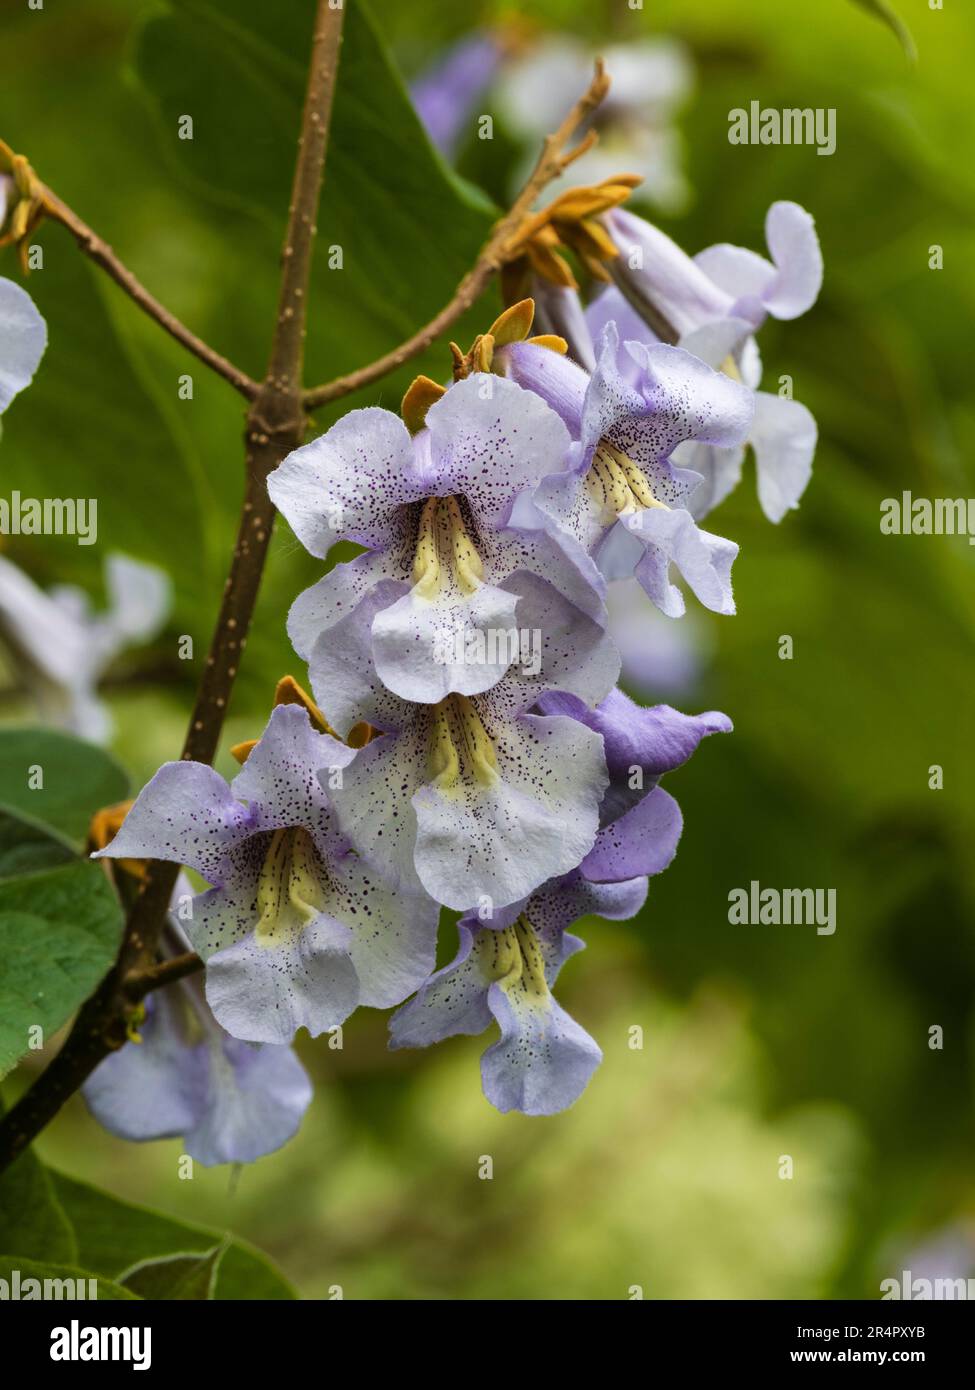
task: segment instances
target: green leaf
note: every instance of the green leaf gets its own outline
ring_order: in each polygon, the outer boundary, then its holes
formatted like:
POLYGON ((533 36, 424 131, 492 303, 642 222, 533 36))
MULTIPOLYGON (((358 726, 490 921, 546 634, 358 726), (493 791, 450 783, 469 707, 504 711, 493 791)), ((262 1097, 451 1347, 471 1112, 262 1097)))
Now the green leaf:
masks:
POLYGON ((14 815, 0 807, 0 880, 56 866, 75 859, 77 855, 67 842, 51 834, 45 826, 29 818, 14 815))
POLYGON ((101 807, 122 800, 128 793, 128 780, 124 772, 109 754, 100 748, 64 733, 48 729, 0 729, 0 805, 50 826, 76 841, 83 841, 92 814, 101 807), (44 784, 34 790, 29 784, 31 769, 40 767, 44 784))
POLYGON ((155 1300, 209 1300, 214 1298, 219 1265, 228 1246, 225 1242, 202 1254, 180 1253, 140 1261, 121 1276, 119 1281, 122 1285, 143 1298, 155 1300))
POLYGON ((121 909, 103 870, 90 861, 76 859, 60 866, 0 881, 0 1077, 15 1064, 27 1049, 30 1029, 39 1025, 47 1039, 91 993, 114 961, 122 926, 121 909))
POLYGON ((32 1150, 28 1148, 0 1177, 0 1252, 8 1256, 22 1256, 64 1264, 74 1264, 78 1258, 77 1244, 72 1227, 56 1194, 48 1172, 32 1150))
POLYGON ((42 1261, 15 1256, 0 1255, 0 1278, 6 1282, 13 1297, 13 1289, 19 1289, 18 1298, 72 1299, 78 1296, 79 1282, 85 1285, 82 1297, 88 1298, 87 1281, 97 1280, 97 1300, 102 1301, 137 1301, 138 1296, 122 1286, 91 1271, 71 1264, 42 1261), (54 1288, 44 1289, 44 1281, 56 1281, 54 1288), (39 1281, 38 1287, 27 1284, 29 1280, 39 1281), (71 1281, 71 1289, 66 1286, 65 1281, 71 1281))
MULTIPOLYGON (((161 1213, 120 1200, 86 1184, 53 1172, 54 1187, 73 1225, 79 1245, 80 1258, 89 1267, 110 1278, 119 1278, 136 1263, 155 1257, 192 1253, 205 1255, 224 1239, 221 1233, 171 1218, 161 1213)), ((218 1267, 215 1297, 222 1300, 290 1300, 298 1296, 270 1260, 247 1242, 233 1236, 218 1267)))
POLYGON ((916 63, 918 55, 915 42, 909 28, 889 0, 854 0, 855 3, 878 19, 896 36, 910 61, 916 63))
MULTIPOLYGON (((429 142, 363 0, 350 0, 347 6, 319 222, 318 249, 309 302, 308 369, 311 380, 342 374, 391 348, 442 307, 473 260, 497 213, 490 203, 450 170, 429 142), (329 269, 327 257, 334 246, 342 249, 342 269, 329 269)), ((172 0, 171 14, 149 20, 137 48, 137 71, 154 101, 165 165, 195 196, 234 211, 234 238, 250 252, 246 302, 257 325, 251 371, 262 370, 269 323, 273 321, 280 242, 284 227, 313 25, 314 5, 306 2, 270 11, 263 0, 172 0), (193 139, 178 139, 180 116, 193 113, 193 139)), ((240 351, 241 284, 227 280, 227 312, 214 328, 229 335, 222 346, 240 351)), ((381 390, 392 401, 421 366, 413 365, 381 390)), ((240 276, 238 266, 214 264, 213 278, 240 276)))

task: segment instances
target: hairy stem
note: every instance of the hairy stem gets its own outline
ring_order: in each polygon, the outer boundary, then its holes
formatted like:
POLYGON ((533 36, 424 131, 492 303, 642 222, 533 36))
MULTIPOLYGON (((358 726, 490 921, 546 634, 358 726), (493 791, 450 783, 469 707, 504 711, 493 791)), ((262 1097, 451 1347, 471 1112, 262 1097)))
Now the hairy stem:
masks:
MULTIPOLYGON (((246 426, 246 483, 237 537, 214 634, 181 756, 209 763, 215 753, 260 586, 275 513, 265 491, 268 473, 304 438, 305 420, 301 390, 307 290, 345 9, 319 1, 282 263, 278 308, 265 380, 255 391, 246 426)), ((143 889, 130 910, 116 964, 92 997, 83 1005, 65 1045, 31 1089, 0 1123, 0 1172, 35 1138, 109 1051, 123 1045, 134 1001, 168 979, 154 960, 179 865, 152 862, 143 889)))

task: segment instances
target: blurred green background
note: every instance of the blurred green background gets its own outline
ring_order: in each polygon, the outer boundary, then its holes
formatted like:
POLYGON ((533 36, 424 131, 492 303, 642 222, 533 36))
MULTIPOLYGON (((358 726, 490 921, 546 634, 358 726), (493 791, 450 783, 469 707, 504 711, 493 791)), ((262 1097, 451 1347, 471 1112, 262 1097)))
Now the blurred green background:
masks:
MULTIPOLYGON (((299 1050, 318 1087, 298 1139, 242 1173, 198 1168, 191 1182, 177 1179, 178 1141, 133 1147, 107 1136, 75 1099, 38 1144, 41 1155, 70 1173, 169 1213, 234 1229, 270 1253, 305 1296, 365 1298, 624 1298, 635 1284, 650 1298, 879 1297, 879 1283, 946 1239, 975 1275, 975 1190, 972 1177, 975 948, 973 550, 963 537, 881 536, 880 501, 905 489, 929 498, 973 495, 972 323, 975 319, 975 110, 971 102, 975 15, 896 0, 920 50, 913 67, 890 32, 850 0, 784 5, 778 0, 656 0, 645 8, 555 0, 521 7, 522 15, 592 43, 665 34, 685 41, 698 77, 679 119, 693 204, 664 227, 690 251, 724 240, 762 250, 765 209, 776 198, 795 198, 816 216, 827 272, 819 305, 797 324, 768 323, 761 336, 768 390, 786 373, 820 425, 815 473, 800 512, 773 528, 758 511, 752 470, 708 525, 740 542, 734 619, 699 618, 709 656, 679 706, 727 711, 736 733, 710 742, 666 784, 684 809, 685 837, 637 922, 583 926, 589 947, 560 980, 559 998, 602 1045, 606 1060, 576 1107, 550 1120, 496 1115, 479 1092, 480 1039, 456 1039, 429 1053, 386 1053, 384 1016, 363 1010, 347 1024, 343 1051, 305 1041, 299 1050), (728 144, 728 110, 751 102, 837 109, 837 152, 728 144), (838 929, 728 925, 728 892, 751 882, 836 889, 838 929), (494 1156, 494 1180, 478 1179, 479 1156, 494 1156), (931 245, 944 246, 944 270, 928 269, 931 245), (794 660, 779 660, 780 635, 794 638, 794 660), (931 1026, 944 1028, 944 1050, 928 1049, 931 1026), (944 767, 943 790, 927 785, 933 764, 944 767), (634 1024, 645 1031, 642 1051, 627 1045, 634 1024)), ((175 6, 96 0, 32 11, 6 0, 1 11, 0 132, 186 322, 257 376, 265 364, 309 9, 187 0, 175 6), (179 112, 197 121, 192 150, 174 140, 179 112)), ((79 582, 99 598, 103 553, 115 548, 167 566, 178 600, 165 637, 121 661, 105 691, 118 726, 114 749, 138 785, 177 750, 215 611, 239 500, 242 406, 91 270, 58 227, 39 232, 46 263, 30 285, 50 324, 51 348, 35 384, 4 417, 3 494, 99 496, 99 546, 53 538, 12 540, 4 550, 40 583, 79 582), (194 635, 197 660, 176 660, 177 636, 194 635), (177 400, 176 379, 193 371, 194 400, 177 400)), ((308 348, 310 382, 367 362, 435 311, 472 258, 491 218, 488 200, 455 183, 410 121, 384 125, 404 98, 378 90, 369 40, 360 36, 350 58, 324 194, 322 243, 344 245, 346 272, 317 271, 308 348)), ((277 676, 301 671, 283 632, 288 603, 319 571, 280 524, 223 748, 258 732, 277 676)), ((377 26, 407 79, 471 26, 497 18, 494 6, 372 0, 377 26)), ((514 139, 501 128, 490 149, 465 148, 461 172, 500 200, 514 139)), ((394 403, 415 370, 445 375, 443 346, 409 371, 344 404, 394 403)), ((489 297, 456 333, 462 343, 496 311, 489 297)), ((24 701, 8 689, 0 706, 5 723, 25 718, 24 701)), ((28 1065, 5 1084, 9 1100, 30 1080, 28 1065)))

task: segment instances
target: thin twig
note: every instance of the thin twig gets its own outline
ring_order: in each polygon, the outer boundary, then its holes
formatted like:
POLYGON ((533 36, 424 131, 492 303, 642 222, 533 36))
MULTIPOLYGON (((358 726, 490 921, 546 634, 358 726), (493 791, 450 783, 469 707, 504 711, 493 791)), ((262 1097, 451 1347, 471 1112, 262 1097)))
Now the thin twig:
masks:
POLYGON ((312 410, 372 383, 421 353, 452 326, 480 295, 492 277, 504 265, 506 249, 541 191, 566 168, 581 151, 577 148, 566 153, 565 147, 579 127, 604 98, 609 89, 609 80, 601 60, 597 60, 593 78, 587 90, 573 107, 555 133, 547 137, 534 170, 508 212, 495 226, 472 268, 461 281, 449 303, 431 320, 397 348, 365 366, 303 393, 305 409, 312 410))
POLYGON ((124 987, 130 1000, 137 1002, 156 989, 173 983, 202 969, 203 961, 194 951, 188 951, 161 961, 143 971, 132 974, 123 981, 124 987))
POLYGON ((111 247, 46 185, 39 184, 37 190, 47 216, 63 225, 72 233, 83 252, 109 275, 145 313, 207 366, 226 380, 249 401, 255 399, 260 388, 258 383, 194 334, 150 293, 116 255, 111 247))
MULTIPOLYGON (((284 250, 278 310, 270 351, 268 372, 253 401, 247 420, 247 480, 237 539, 216 628, 185 741, 183 757, 210 762, 216 749, 259 588, 274 518, 266 489, 267 474, 303 439, 305 424, 301 393, 303 342, 311 258, 345 7, 332 8, 328 0, 319 0, 304 111, 284 250)), ((148 866, 146 883, 129 913, 116 964, 80 1011, 67 1041, 40 1078, 0 1123, 0 1172, 36 1137, 109 1052, 123 1045, 133 1008, 132 984, 158 969, 154 957, 179 866, 155 861, 148 866)))

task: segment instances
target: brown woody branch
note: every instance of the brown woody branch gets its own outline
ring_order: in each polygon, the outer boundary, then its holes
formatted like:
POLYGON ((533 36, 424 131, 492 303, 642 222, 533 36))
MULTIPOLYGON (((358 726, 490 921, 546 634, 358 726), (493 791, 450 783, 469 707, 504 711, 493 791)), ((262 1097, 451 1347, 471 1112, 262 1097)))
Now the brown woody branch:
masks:
POLYGON ((592 143, 591 134, 570 151, 565 148, 582 123, 601 103, 609 89, 609 80, 601 60, 597 60, 593 78, 587 90, 576 103, 555 132, 547 137, 534 170, 508 212, 495 226, 472 268, 459 284, 452 298, 436 316, 403 343, 374 362, 304 393, 304 408, 312 410, 369 385, 423 352, 453 325, 474 302, 505 263, 507 250, 542 190, 592 143))
POLYGON ((45 215, 58 222, 71 232, 82 251, 125 291, 136 304, 168 333, 207 366, 226 380, 249 401, 255 399, 260 388, 258 383, 194 334, 150 293, 116 255, 111 247, 46 185, 38 182, 36 191, 45 215))
MULTIPOLYGON (((238 534, 214 635, 184 744, 183 757, 211 762, 216 748, 255 605, 275 515, 266 491, 266 477, 304 437, 305 421, 301 390, 307 288, 345 9, 319 0, 305 103, 283 255, 278 307, 266 378, 254 391, 246 429, 246 484, 238 534)), ((124 1044, 135 1006, 146 993, 171 979, 174 963, 156 964, 156 951, 179 866, 156 862, 149 865, 145 884, 129 912, 117 961, 92 997, 81 1008, 66 1043, 35 1084, 0 1123, 0 1172, 27 1146, 108 1053, 124 1044)), ((188 955, 182 959, 187 971, 198 968, 188 955)))

